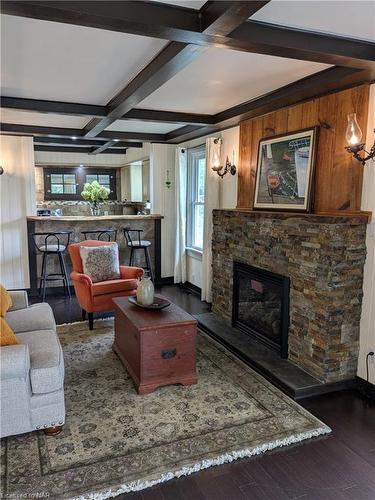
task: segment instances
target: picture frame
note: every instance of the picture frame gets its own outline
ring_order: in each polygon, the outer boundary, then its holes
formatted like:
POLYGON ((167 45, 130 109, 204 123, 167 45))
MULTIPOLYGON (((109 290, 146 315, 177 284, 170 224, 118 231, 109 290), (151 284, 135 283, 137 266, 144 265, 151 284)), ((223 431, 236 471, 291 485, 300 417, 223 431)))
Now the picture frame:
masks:
POLYGON ((263 139, 259 141, 256 177, 255 182, 254 210, 289 211, 310 212, 312 208, 314 172, 315 168, 318 127, 314 127, 295 132, 263 139))

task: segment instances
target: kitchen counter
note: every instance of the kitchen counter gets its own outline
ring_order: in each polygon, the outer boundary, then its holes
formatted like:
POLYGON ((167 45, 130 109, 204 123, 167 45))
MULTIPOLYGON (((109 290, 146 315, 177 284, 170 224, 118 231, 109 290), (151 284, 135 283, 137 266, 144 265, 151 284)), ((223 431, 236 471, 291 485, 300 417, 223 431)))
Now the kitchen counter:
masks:
POLYGON ((44 220, 49 222, 53 221, 64 222, 75 222, 92 221, 99 222, 109 220, 119 221, 122 220, 154 220, 164 218, 158 214, 151 214, 149 215, 116 215, 94 216, 28 216, 27 219, 29 221, 34 221, 43 222, 44 220))
MULTIPOLYGON (((141 239, 151 241, 150 252, 151 262, 154 273, 154 280, 156 284, 160 283, 161 277, 161 222, 162 216, 158 214, 149 215, 117 215, 95 216, 27 216, 31 292, 35 295, 38 284, 38 279, 41 274, 42 255, 35 247, 33 233, 50 233, 62 231, 71 231, 70 243, 84 241, 83 231, 104 231, 109 229, 117 231, 117 241, 119 248, 120 264, 128 266, 130 250, 126 242, 123 229, 127 227, 142 230, 141 239)), ((60 272, 57 255, 49 255, 48 273, 60 272)), ((140 250, 135 252, 134 266, 145 267, 144 252, 140 250)), ((72 270, 72 267, 68 251, 65 251, 64 257, 69 275, 72 270)), ((55 286, 60 287, 63 283, 59 281, 50 281, 49 287, 55 286)), ((43 237, 37 236, 38 244, 42 244, 43 237)), ((93 235, 90 239, 94 239, 98 235, 93 235)))

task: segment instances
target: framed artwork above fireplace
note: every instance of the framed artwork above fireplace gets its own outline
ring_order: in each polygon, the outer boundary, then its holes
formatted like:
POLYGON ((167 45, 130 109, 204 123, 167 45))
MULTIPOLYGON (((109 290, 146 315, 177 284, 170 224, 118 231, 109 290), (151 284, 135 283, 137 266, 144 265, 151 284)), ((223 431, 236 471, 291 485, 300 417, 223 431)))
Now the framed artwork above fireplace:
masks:
POLYGON ((284 210, 307 212, 311 211, 312 203, 312 196, 313 176, 315 164, 315 156, 317 137, 317 127, 289 134, 261 140, 259 144, 254 203, 254 209, 279 211, 284 210))

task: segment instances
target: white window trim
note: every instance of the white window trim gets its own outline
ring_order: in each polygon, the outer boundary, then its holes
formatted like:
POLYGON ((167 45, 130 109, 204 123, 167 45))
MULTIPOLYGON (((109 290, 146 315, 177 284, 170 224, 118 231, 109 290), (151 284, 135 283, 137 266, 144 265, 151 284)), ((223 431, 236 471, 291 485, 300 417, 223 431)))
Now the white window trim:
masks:
POLYGON ((186 235, 186 245, 187 255, 197 259, 202 260, 202 256, 203 248, 194 247, 192 244, 193 225, 194 215, 194 210, 195 206, 200 205, 204 206, 205 202, 197 202, 191 203, 190 195, 193 191, 193 186, 196 186, 196 168, 192 169, 192 164, 193 158, 200 158, 206 156, 206 149, 204 144, 193 148, 188 148, 188 164, 187 187, 187 204, 186 227, 187 234, 186 235))
POLYGON ((194 259, 202 261, 202 259, 203 251, 195 249, 196 248, 187 247, 186 250, 186 254, 190 257, 194 258, 194 259))

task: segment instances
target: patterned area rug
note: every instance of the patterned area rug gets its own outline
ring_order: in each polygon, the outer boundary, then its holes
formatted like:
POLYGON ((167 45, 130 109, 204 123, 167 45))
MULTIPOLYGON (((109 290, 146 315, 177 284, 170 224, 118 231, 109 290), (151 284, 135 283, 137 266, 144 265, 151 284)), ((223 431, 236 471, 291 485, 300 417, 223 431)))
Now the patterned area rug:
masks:
POLYGON ((253 455, 330 432, 330 429, 222 348, 202 334, 198 343, 198 362, 199 384, 190 387, 170 386, 159 389, 151 395, 139 396, 135 391, 132 381, 111 348, 113 340, 113 319, 95 322, 95 330, 90 332, 85 322, 57 327, 64 351, 66 370, 66 423, 63 433, 55 437, 47 437, 41 431, 5 439, 2 443, 3 473, 3 494, 21 496, 25 494, 55 498, 103 498, 113 497, 123 492, 142 489, 163 481, 236 459, 253 455))

